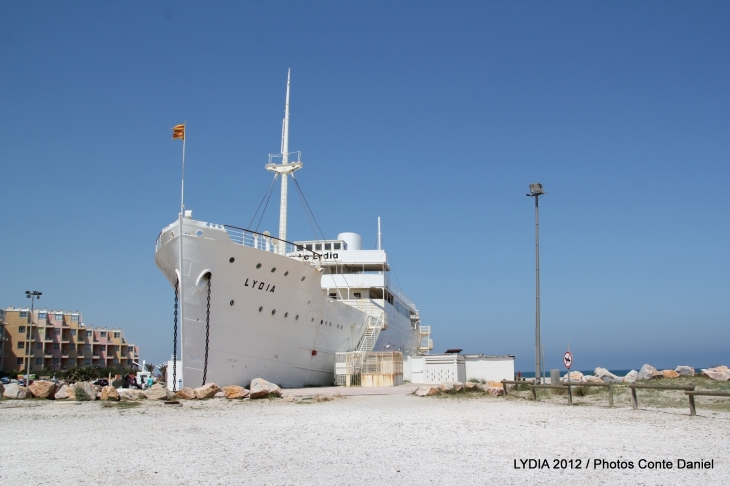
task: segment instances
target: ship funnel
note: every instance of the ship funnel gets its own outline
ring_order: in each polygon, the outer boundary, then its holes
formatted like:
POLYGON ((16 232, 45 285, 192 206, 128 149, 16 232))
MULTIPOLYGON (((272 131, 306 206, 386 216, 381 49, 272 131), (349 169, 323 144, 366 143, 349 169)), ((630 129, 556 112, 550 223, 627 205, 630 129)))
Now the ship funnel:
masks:
POLYGON ((346 244, 346 250, 362 250, 362 238, 359 234, 348 232, 340 233, 337 238, 339 240, 343 240, 346 244))

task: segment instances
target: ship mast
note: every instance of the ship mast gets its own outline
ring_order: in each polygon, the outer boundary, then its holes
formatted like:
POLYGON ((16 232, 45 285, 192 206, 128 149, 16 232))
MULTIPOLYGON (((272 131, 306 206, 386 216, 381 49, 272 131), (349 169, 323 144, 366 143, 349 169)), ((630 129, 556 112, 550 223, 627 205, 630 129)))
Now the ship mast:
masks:
MULTIPOLYGON (((289 109, 290 87, 290 68, 288 71, 285 110, 285 115, 283 121, 281 145, 281 154, 276 155, 270 154, 268 163, 266 169, 282 176, 281 187, 280 217, 278 238, 285 241, 287 237, 287 208, 288 176, 304 166, 300 159, 299 152, 290 154, 288 149, 289 127, 289 109), (289 155, 296 155, 296 162, 290 162, 289 160, 289 155), (275 163, 274 160, 279 158, 281 156, 281 163, 275 163)), ((278 247, 278 253, 283 255, 286 251, 284 242, 280 240, 278 247)))

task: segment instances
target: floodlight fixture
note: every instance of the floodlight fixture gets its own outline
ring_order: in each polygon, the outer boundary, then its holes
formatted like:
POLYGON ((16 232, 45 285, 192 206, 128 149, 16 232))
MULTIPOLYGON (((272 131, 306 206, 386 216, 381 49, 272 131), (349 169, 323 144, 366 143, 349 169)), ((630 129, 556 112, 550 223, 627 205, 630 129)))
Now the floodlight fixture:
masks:
POLYGON ((530 185, 529 183, 530 190, 530 194, 527 194, 527 196, 537 196, 545 194, 543 190, 543 187, 541 183, 531 183, 530 185))

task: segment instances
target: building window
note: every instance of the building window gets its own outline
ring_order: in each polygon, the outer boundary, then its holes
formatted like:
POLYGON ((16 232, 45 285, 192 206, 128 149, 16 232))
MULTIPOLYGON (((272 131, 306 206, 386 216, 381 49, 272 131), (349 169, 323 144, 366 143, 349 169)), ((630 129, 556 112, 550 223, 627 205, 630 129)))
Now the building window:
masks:
POLYGON ((20 311, 19 313, 19 317, 22 318, 27 318, 28 316, 28 311, 20 311))
POLYGON ((44 364, 42 362, 42 358, 35 358, 35 363, 36 365, 40 365, 44 364))
POLYGON ((118 363, 119 365, 119 360, 115 358, 113 361, 113 364, 117 365, 118 363))
POLYGON ((62 313, 58 313, 56 314, 55 315, 55 319, 58 320, 63 320, 63 315, 62 313))
POLYGON ((72 314, 71 319, 72 322, 78 322, 79 320, 79 315, 77 314, 72 314))
POLYGON ((53 358, 52 361, 53 365, 58 365, 60 360, 58 359, 60 358, 53 358))
POLYGON ((85 344, 85 350, 89 351, 90 349, 91 351, 91 345, 89 344, 85 344))
POLYGON ((19 326, 19 333, 25 333, 26 331, 26 326, 19 326))
POLYGON ((131 353, 135 352, 134 351, 134 347, 130 346, 129 345, 128 350, 131 353))
POLYGON ((43 349, 43 343, 41 342, 37 342, 36 345, 36 349, 43 349))
POLYGON ((69 358, 68 360, 68 364, 70 365, 74 365, 75 363, 75 359, 73 358, 69 358))
POLYGON ((122 356, 126 356, 126 352, 127 348, 122 348, 121 352, 122 356))
POLYGON ((55 330, 55 334, 58 335, 62 334, 61 333, 61 329, 56 328, 55 330))
POLYGON ((120 333, 119 332, 115 332, 114 334, 114 338, 118 338, 120 337, 120 333))
POLYGON ((17 349, 24 349, 24 347, 25 343, 21 341, 17 343, 17 349))
POLYGON ((100 335, 100 337, 106 337, 107 333, 105 332, 101 332, 100 335))
POLYGON ((46 319, 47 315, 46 312, 39 312, 39 319, 46 319))
POLYGON ((76 329, 71 329, 70 331, 71 335, 76 336, 76 329))
POLYGON ((91 359, 89 358, 85 358, 84 361, 84 365, 89 366, 87 365, 91 365, 91 359))
POLYGON ((354 298, 356 299, 360 299, 361 297, 361 293, 357 292, 354 293, 354 298))
POLYGON ((54 343, 53 345, 53 349, 55 350, 59 350, 60 348, 60 344, 58 343, 54 343))
POLYGON ((23 358, 21 358, 23 357, 17 358, 16 363, 16 364, 21 365, 23 364, 23 358))
POLYGON ((119 351, 120 350, 120 346, 119 345, 115 345, 115 347, 114 345, 115 351, 119 351))
POLYGON ((86 331, 86 335, 87 337, 91 337, 92 335, 92 331, 86 331))

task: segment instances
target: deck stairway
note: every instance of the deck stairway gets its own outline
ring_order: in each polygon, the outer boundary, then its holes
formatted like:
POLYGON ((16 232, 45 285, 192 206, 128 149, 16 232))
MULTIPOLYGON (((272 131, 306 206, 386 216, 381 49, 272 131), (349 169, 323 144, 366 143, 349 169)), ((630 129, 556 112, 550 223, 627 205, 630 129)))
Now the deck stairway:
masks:
POLYGON ((418 350, 419 354, 428 354, 433 348, 433 341, 430 337, 431 333, 430 326, 419 326, 419 346, 418 350))
POLYGON ((362 352, 372 352, 377 342, 380 332, 383 327, 381 319, 368 315, 368 324, 364 333, 355 351, 362 352))

